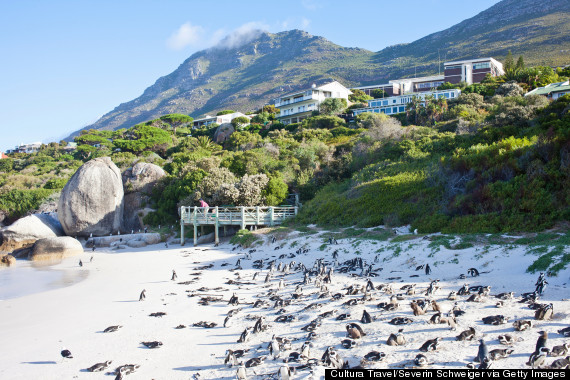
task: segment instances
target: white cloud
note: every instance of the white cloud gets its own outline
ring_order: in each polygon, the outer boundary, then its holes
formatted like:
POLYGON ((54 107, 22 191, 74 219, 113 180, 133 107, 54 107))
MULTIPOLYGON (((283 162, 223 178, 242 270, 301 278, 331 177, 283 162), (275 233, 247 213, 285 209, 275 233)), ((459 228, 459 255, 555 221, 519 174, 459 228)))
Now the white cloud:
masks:
POLYGON ((306 30, 310 24, 311 22, 311 20, 304 18, 301 21, 301 26, 303 30, 306 30))
POLYGON ((224 48, 228 49, 235 48, 247 43, 252 40, 259 36, 263 31, 267 31, 269 28, 269 26, 261 22, 251 22, 244 24, 233 31, 225 37, 219 41, 215 47, 220 48, 224 48))
POLYGON ((188 46, 196 45, 200 43, 202 39, 204 33, 204 29, 200 26, 193 26, 190 22, 186 22, 175 32, 168 38, 166 42, 168 47, 174 50, 180 50, 188 46))

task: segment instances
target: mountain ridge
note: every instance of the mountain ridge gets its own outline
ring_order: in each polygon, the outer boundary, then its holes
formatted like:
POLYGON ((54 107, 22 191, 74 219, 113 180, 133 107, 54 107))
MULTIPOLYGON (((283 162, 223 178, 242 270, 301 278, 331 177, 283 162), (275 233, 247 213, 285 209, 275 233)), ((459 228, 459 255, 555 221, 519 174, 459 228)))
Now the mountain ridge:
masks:
POLYGON ((342 47, 322 37, 299 30, 272 33, 257 31, 242 44, 229 42, 192 54, 173 72, 158 79, 137 98, 121 104, 92 124, 82 129, 102 129, 113 130, 130 127, 138 123, 169 113, 184 113, 195 117, 223 109, 253 110, 269 102, 285 91, 292 91, 311 83, 319 84, 335 79, 349 87, 385 82, 390 79, 415 75, 429 75, 438 71, 438 62, 487 56, 503 58, 509 49, 516 55, 522 54, 528 64, 562 65, 570 50, 570 2, 566 0, 549 0, 538 5, 530 0, 504 0, 476 15, 440 32, 433 33, 410 43, 394 45, 377 52, 359 48, 342 47))

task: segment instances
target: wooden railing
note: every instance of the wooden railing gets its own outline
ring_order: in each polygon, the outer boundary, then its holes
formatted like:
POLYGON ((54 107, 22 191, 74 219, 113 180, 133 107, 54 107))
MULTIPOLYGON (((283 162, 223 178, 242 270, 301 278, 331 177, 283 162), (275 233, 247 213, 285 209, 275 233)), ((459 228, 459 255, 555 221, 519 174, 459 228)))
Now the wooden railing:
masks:
POLYGON ((262 206, 248 207, 244 206, 234 207, 226 207, 222 206, 210 207, 183 207, 180 208, 181 228, 181 244, 184 244, 184 225, 188 225, 192 224, 194 227, 194 245, 197 245, 197 226, 210 225, 215 226, 215 239, 216 245, 219 241, 218 234, 218 226, 239 225, 241 229, 245 229, 249 225, 260 225, 273 226, 277 224, 281 224, 283 221, 296 215, 298 210, 298 206, 282 206, 278 207, 270 206, 262 206))

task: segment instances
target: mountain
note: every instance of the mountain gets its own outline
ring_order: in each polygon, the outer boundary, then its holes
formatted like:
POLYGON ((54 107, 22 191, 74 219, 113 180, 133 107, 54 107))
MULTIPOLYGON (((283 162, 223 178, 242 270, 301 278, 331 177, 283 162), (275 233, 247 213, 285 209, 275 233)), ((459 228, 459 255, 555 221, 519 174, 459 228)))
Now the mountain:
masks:
POLYGON ((138 123, 169 113, 184 113, 195 117, 225 109, 247 111, 257 109, 282 94, 314 83, 318 84, 331 80, 337 80, 349 87, 386 82, 390 79, 415 75, 428 75, 438 72, 438 62, 489 56, 502 60, 510 49, 515 56, 523 55, 527 64, 556 65, 569 64, 570 48, 570 0, 551 0, 539 2, 532 0, 504 0, 475 16, 449 28, 408 44, 401 44, 373 52, 363 49, 342 47, 320 37, 296 30, 273 34, 259 31, 244 40, 232 35, 215 47, 195 53, 170 74, 160 78, 138 98, 120 105, 86 128, 113 130, 130 127, 138 123))

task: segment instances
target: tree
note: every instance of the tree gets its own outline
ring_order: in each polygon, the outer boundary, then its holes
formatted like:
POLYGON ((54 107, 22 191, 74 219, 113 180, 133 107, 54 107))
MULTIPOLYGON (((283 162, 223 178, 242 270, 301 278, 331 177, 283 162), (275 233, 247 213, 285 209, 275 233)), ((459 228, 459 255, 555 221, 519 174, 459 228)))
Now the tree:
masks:
POLYGON ((515 67, 513 56, 510 50, 509 50, 503 66, 505 73, 507 73, 514 69, 515 67))
POLYGON ((373 113, 365 112, 357 116, 356 121, 358 127, 368 129, 365 135, 375 142, 386 138, 398 138, 402 136, 405 130, 401 126, 401 124, 398 120, 383 113, 373 113))
POLYGON ((320 115, 318 116, 311 117, 302 121, 302 126, 306 128, 319 129, 331 129, 347 125, 343 119, 336 116, 320 115))
POLYGON ((215 115, 218 116, 229 114, 235 113, 237 111, 231 110, 222 110, 224 111, 220 111, 215 115))
POLYGON ((347 107, 347 103, 346 99, 342 98, 327 98, 320 104, 319 109, 320 113, 324 115, 335 115, 341 113, 347 107))
POLYGON ((271 117, 271 114, 267 112, 260 112, 251 119, 251 122, 265 125, 266 124, 270 121, 271 117))
POLYGON ((372 91, 371 94, 374 99, 383 98, 387 96, 386 92, 382 89, 376 89, 372 91))
POLYGON ((348 97, 349 101, 353 103, 366 103, 367 99, 368 100, 374 99, 371 96, 367 95, 364 91, 357 89, 351 89, 352 94, 348 97))
POLYGON ((519 71, 525 69, 525 65, 522 54, 518 59, 516 65, 516 69, 519 71))
POLYGON ((241 129, 250 123, 250 119, 248 117, 242 116, 241 116, 234 118, 231 122, 232 126, 236 129, 234 130, 239 130, 241 129))
MULTIPOLYGON (((261 112, 266 112, 274 115, 280 112, 279 111, 275 106, 276 105, 265 105, 261 110, 261 112)), ((260 113, 259 111, 258 113, 260 113)))

